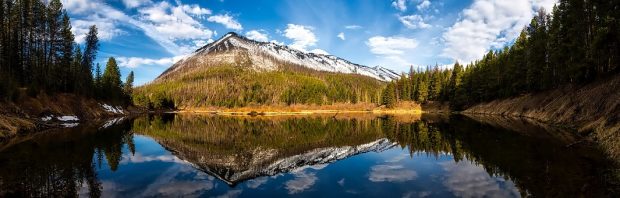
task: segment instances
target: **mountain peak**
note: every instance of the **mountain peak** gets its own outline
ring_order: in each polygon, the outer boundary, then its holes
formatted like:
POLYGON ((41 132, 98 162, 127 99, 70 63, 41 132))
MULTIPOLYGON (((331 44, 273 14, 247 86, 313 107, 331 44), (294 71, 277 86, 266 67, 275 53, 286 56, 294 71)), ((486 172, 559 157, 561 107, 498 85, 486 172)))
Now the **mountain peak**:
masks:
MULTIPOLYGON (((243 58, 247 58, 253 68, 259 70, 276 70, 283 64, 291 64, 300 66, 319 71, 323 71, 341 73, 357 74, 371 77, 381 81, 389 81, 400 78, 398 74, 386 68, 380 67, 372 67, 356 64, 344 59, 331 55, 325 55, 305 52, 291 48, 287 46, 274 43, 254 41, 234 32, 228 32, 219 39, 200 48, 187 58, 178 62, 166 71, 159 77, 164 76, 184 66, 187 60, 192 60, 199 63, 213 62, 213 59, 228 59, 220 61, 235 63, 239 61, 237 54, 241 53, 246 54, 243 58), (221 55, 228 53, 228 56, 221 55)), ((197 65, 193 63, 189 65, 197 65)))

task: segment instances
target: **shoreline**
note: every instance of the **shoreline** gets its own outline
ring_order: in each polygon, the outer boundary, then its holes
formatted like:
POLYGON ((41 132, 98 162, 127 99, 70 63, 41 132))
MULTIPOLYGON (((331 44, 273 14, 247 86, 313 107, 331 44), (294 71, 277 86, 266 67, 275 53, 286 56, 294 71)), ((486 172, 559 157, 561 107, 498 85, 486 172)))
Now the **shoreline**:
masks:
POLYGON ((231 111, 223 110, 200 110, 182 109, 180 110, 166 111, 163 113, 178 113, 185 114, 189 113, 202 114, 225 115, 232 116, 259 116, 300 115, 325 114, 390 114, 406 114, 417 115, 427 113, 433 113, 431 112, 426 112, 418 109, 410 110, 403 109, 387 110, 311 110, 313 109, 294 111, 273 111, 243 110, 244 111, 236 110, 231 111))

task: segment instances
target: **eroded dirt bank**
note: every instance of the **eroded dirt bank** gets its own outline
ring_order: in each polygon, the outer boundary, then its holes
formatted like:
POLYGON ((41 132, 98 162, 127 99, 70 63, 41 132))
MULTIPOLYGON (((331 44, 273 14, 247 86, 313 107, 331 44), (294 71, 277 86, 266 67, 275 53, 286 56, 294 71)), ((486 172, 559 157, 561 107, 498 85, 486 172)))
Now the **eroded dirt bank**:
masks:
POLYGON ((525 95, 514 98, 502 100, 498 100, 491 102, 477 105, 469 108, 461 113, 468 114, 475 114, 498 115, 509 117, 524 117, 537 120, 545 123, 562 127, 575 129, 581 134, 590 138, 599 143, 613 159, 620 162, 620 75, 603 80, 598 81, 585 86, 567 86, 557 89, 538 93, 525 95))
POLYGON ((59 94, 52 96, 48 96, 43 94, 36 97, 21 97, 13 102, 0 102, 0 140, 7 139, 26 132, 50 128, 75 126, 84 121, 102 119, 126 115, 132 112, 121 107, 78 96, 71 94, 59 94))

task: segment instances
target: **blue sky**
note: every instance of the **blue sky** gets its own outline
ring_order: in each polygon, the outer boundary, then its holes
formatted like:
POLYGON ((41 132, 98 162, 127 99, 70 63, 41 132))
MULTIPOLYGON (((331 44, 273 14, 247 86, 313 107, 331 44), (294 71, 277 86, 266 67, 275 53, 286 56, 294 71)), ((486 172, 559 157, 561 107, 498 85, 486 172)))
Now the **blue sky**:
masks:
POLYGON ((73 31, 79 44, 83 39, 89 25, 97 25, 100 31, 101 47, 97 60, 103 67, 108 57, 114 56, 121 65, 121 71, 124 76, 132 69, 135 73, 137 86, 152 80, 175 62, 200 47, 232 31, 257 40, 274 42, 290 46, 304 51, 336 55, 356 63, 372 66, 379 65, 401 72, 407 72, 410 66, 421 67, 428 65, 449 65, 456 61, 469 62, 481 57, 487 50, 500 48, 512 42, 522 28, 528 23, 536 10, 542 7, 549 10, 556 0, 335 0, 127 0, 62 0, 72 19, 73 31))

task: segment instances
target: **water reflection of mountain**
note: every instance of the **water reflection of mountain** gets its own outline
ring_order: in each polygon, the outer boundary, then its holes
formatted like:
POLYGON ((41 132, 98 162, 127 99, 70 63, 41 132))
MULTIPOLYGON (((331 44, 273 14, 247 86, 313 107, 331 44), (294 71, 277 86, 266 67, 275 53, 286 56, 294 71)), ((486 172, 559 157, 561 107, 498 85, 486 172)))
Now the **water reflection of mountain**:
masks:
POLYGON ((33 136, 13 139, 12 142, 5 142, 0 151, 0 197, 75 197, 82 195, 93 197, 101 197, 102 187, 96 171, 97 167, 106 166, 112 170, 117 170, 121 158, 123 145, 127 145, 132 152, 135 150, 131 133, 127 133, 131 127, 130 123, 123 123, 103 129, 98 129, 99 125, 89 125, 68 129, 61 129, 42 132, 33 136))
POLYGON ((374 151, 378 152, 392 147, 394 143, 385 139, 380 129, 382 120, 376 119, 337 119, 321 117, 302 117, 281 119, 197 116, 185 115, 169 115, 162 117, 155 117, 136 120, 133 130, 138 133, 147 135, 154 138, 162 145, 182 159, 191 162, 194 166, 219 178, 229 184, 234 185, 242 181, 253 178, 287 172, 309 166, 325 164, 357 154, 374 151))
POLYGON ((512 180, 521 191, 522 196, 531 195, 540 196, 583 195, 605 195, 602 167, 607 163, 600 152, 586 145, 566 146, 578 138, 572 134, 558 130, 549 135, 545 127, 517 121, 512 125, 502 124, 493 124, 489 121, 479 122, 467 118, 453 117, 449 119, 411 120, 404 121, 400 118, 388 117, 355 118, 307 117, 285 118, 214 117, 210 116, 169 115, 165 117, 156 117, 137 119, 134 125, 134 131, 154 138, 180 158, 190 162, 198 168, 215 176, 232 185, 242 181, 260 176, 277 174, 308 166, 327 163, 364 152, 384 150, 396 145, 409 150, 411 154, 422 153, 438 156, 442 154, 452 155, 455 161, 468 160, 484 168, 489 175, 502 177, 512 180), (518 132, 511 130, 516 128, 523 131, 518 132))

